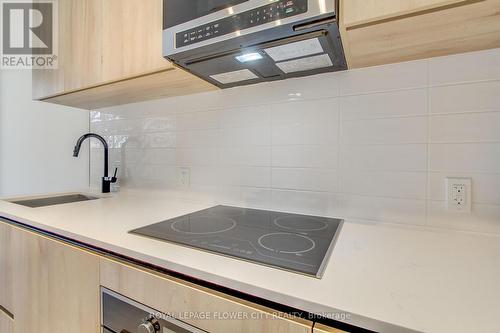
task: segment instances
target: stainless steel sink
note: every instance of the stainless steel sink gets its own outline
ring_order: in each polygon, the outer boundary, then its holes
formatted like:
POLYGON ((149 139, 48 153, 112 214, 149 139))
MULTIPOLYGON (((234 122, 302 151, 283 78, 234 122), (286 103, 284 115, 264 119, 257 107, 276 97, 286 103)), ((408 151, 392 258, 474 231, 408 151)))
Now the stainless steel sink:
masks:
POLYGON ((47 206, 64 204, 99 199, 98 197, 95 197, 84 194, 70 194, 68 195, 64 195, 48 197, 36 198, 28 199, 24 199, 9 201, 12 203, 34 208, 47 206))

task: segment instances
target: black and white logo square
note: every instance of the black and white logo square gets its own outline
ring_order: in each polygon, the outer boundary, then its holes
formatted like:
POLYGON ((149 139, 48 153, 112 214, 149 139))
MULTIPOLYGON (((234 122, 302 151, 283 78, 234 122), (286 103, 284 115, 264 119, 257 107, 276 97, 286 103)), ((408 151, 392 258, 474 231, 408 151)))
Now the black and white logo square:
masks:
POLYGON ((57 26, 58 20, 57 13, 57 4, 56 0, 35 1, 17 0, 0 0, 1 6, 2 30, 1 53, 2 57, 1 64, 1 68, 57 68, 57 26))

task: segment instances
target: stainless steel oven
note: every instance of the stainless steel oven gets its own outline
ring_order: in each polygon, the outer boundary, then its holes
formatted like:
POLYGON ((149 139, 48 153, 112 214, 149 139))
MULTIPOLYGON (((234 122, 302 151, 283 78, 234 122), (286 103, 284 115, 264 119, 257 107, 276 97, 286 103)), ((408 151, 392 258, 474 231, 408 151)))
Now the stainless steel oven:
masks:
POLYGON ((206 332, 151 308, 105 288, 101 288, 101 302, 102 306, 101 323, 103 333, 206 333, 206 332))
POLYGON ((164 0, 164 9, 163 53, 165 57, 194 74, 222 88, 299 76, 346 69, 347 67, 338 28, 338 1, 332 0, 164 0))

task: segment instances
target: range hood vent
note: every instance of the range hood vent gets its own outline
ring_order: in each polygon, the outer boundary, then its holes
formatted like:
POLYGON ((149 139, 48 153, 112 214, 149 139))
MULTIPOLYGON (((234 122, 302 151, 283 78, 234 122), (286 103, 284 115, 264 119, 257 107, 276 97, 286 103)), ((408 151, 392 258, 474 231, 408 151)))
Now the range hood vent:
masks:
POLYGON ((179 52, 176 48, 167 58, 196 75, 222 88, 227 88, 242 85, 347 69, 346 63, 336 18, 335 11, 323 13, 319 15, 304 19, 309 13, 309 9, 320 10, 316 7, 318 2, 309 0, 277 1, 269 5, 269 1, 248 0, 247 7, 252 3, 266 3, 266 5, 206 24, 199 29, 201 40, 198 46, 194 43, 180 47, 186 51, 179 52), (263 9, 277 8, 284 3, 283 14, 293 8, 297 13, 289 18, 240 30, 234 30, 239 26, 246 27, 263 15, 263 9), (203 38, 204 31, 211 31, 216 24, 219 30, 226 20, 228 32, 225 38, 203 38), (242 24, 243 19, 250 20, 242 24))

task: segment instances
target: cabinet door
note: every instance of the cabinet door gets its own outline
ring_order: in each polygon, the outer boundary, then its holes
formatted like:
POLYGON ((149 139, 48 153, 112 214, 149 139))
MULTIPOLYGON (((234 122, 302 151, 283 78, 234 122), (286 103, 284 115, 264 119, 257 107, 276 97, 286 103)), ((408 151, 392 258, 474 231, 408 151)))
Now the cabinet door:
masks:
POLYGON ((100 83, 102 74, 101 66, 102 48, 102 0, 65 0, 58 2, 58 20, 59 24, 58 35, 58 69, 38 70, 33 70, 33 98, 38 99, 63 93, 100 83))
POLYGON ((40 333, 100 333, 99 296, 99 260, 96 256, 65 244, 14 227, 12 233, 13 259, 13 287, 14 291, 13 310, 15 321, 14 332, 19 333, 35 332, 40 333))
POLYGON ((103 15, 105 19, 102 30, 103 45, 102 68, 102 81, 107 82, 167 69, 172 67, 171 63, 162 57, 163 5, 163 0, 103 0, 103 15))
POLYGON ((349 68, 357 68, 426 58, 500 47, 500 0, 458 1, 449 6, 438 6, 431 10, 416 11, 411 15, 397 15, 387 19, 374 18, 371 22, 348 22, 342 21, 350 16, 346 14, 356 11, 358 7, 352 7, 353 3, 360 1, 344 0, 341 15, 341 34, 349 68))
POLYGON ((470 0, 344 0, 343 4, 344 8, 342 20, 346 27, 352 27, 403 16, 408 15, 413 15, 427 11, 470 2, 470 0))
POLYGON ((11 237, 11 232, 12 230, 10 226, 1 222, 0 223, 0 312, 8 312, 12 313, 13 309, 12 302, 12 294, 13 290, 12 283, 12 257, 11 244, 12 246, 11 237))

